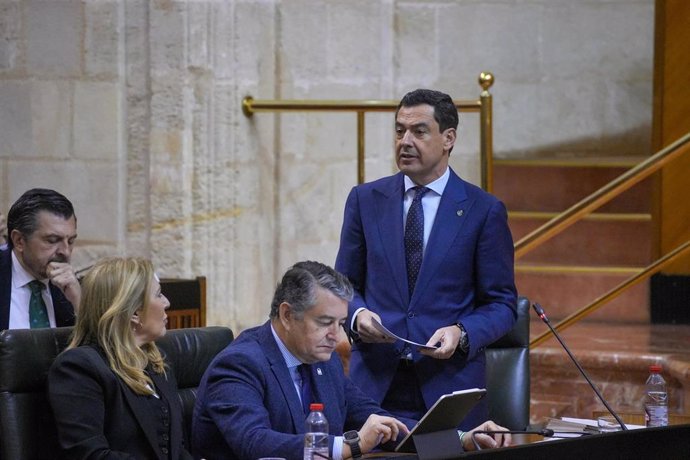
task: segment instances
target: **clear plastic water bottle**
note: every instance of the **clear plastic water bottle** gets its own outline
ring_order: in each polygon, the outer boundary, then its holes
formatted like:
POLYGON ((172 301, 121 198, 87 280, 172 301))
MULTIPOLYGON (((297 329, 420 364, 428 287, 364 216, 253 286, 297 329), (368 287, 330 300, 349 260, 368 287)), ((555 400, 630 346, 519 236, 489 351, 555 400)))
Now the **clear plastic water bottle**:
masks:
POLYGON ((329 436, 328 438, 329 429, 327 420, 323 412, 323 404, 319 403, 312 403, 310 406, 310 413, 307 417, 305 423, 304 460, 325 460, 329 459, 329 436))
POLYGON ((668 396, 666 383, 661 373, 662 368, 658 365, 650 365, 650 374, 646 382, 645 389, 645 422, 647 427, 668 426, 668 396))

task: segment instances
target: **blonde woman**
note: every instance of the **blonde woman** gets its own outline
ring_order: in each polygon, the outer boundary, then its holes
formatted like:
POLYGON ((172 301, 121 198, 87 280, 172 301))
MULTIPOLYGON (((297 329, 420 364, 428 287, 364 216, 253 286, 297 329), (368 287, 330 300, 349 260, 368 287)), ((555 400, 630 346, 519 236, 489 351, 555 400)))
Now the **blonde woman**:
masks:
POLYGON ((54 415, 63 456, 70 459, 125 459, 187 459, 192 457, 184 448, 182 412, 176 392, 177 386, 172 372, 168 371, 154 340, 165 335, 169 302, 162 293, 150 261, 136 258, 118 258, 99 261, 83 279, 80 309, 69 346, 53 363, 48 376, 48 393, 54 415))

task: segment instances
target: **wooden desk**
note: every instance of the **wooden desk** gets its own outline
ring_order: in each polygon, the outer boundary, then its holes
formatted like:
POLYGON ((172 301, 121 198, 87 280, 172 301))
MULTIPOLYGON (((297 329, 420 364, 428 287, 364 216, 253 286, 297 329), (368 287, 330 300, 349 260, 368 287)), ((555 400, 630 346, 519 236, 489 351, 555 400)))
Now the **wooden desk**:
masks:
MULTIPOLYGON (((374 458, 379 460, 383 459, 400 460, 417 460, 418 458, 416 454, 412 453, 402 453, 394 452, 380 451, 378 452, 374 452, 363 455, 364 459, 374 458)), ((539 442, 544 440, 543 436, 535 434, 512 434, 512 446, 526 445, 539 442)), ((469 451, 461 454, 462 456, 475 451, 469 451)), ((489 452, 493 449, 486 449, 485 451, 489 452)))
MULTIPOLYGON (((690 425, 677 425, 673 426, 624 431, 572 438, 515 445, 511 447, 459 453, 454 458, 461 459, 480 458, 490 460, 514 460, 537 459, 579 460, 585 459, 592 460, 609 460, 613 458, 623 459, 632 458, 662 458, 666 459, 687 458, 686 452, 690 452, 690 425)), ((367 454, 365 458, 372 458, 396 460, 412 460, 416 458, 415 454, 399 454, 387 452, 373 454, 367 454)))

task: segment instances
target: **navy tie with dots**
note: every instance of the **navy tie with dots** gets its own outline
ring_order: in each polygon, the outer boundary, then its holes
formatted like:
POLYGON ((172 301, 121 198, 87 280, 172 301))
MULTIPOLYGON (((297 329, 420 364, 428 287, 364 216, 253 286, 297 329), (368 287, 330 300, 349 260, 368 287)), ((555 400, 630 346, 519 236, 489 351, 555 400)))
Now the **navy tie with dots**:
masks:
POLYGON ((29 287, 31 291, 31 295, 29 305, 29 310, 30 328, 46 328, 50 326, 46 305, 42 296, 42 290, 46 287, 43 283, 37 280, 34 280, 29 283, 29 287))
POLYGON ((311 366, 308 364, 300 364, 298 368, 301 380, 301 396, 303 408, 305 414, 309 414, 310 410, 310 405, 312 401, 311 376, 311 366))
POLYGON ((408 212, 405 228, 404 240, 409 292, 410 298, 413 293, 423 257, 424 229, 424 214, 422 204, 422 198, 430 189, 426 187, 417 186, 412 189, 416 192, 408 212))

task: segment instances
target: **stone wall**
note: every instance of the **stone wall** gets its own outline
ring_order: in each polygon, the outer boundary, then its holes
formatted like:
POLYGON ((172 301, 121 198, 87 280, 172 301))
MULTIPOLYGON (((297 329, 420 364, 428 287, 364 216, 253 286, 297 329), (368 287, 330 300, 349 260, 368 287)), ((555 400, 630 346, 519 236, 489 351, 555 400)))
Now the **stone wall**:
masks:
MULTIPOLYGON (((163 277, 185 277, 203 274, 208 277, 208 324, 227 324, 238 330, 264 321, 277 277, 294 261, 311 258, 334 263, 344 200, 356 177, 354 114, 259 114, 247 119, 241 112, 241 99, 248 94, 258 99, 396 99, 415 87, 435 87, 464 100, 478 97, 477 75, 482 71, 494 72, 495 153, 502 157, 549 155, 648 155, 652 108, 653 0, 530 0, 457 1, 441 0, 146 0, 0 0, 0 209, 4 213, 23 191, 34 186, 55 187, 74 201, 79 219, 79 241, 74 263, 82 268, 101 255, 124 254, 151 256, 163 277)), ((374 114, 366 117, 367 180, 392 173, 392 114, 374 114)), ((465 178, 478 183, 478 132, 476 115, 464 115, 452 164, 465 178)))

